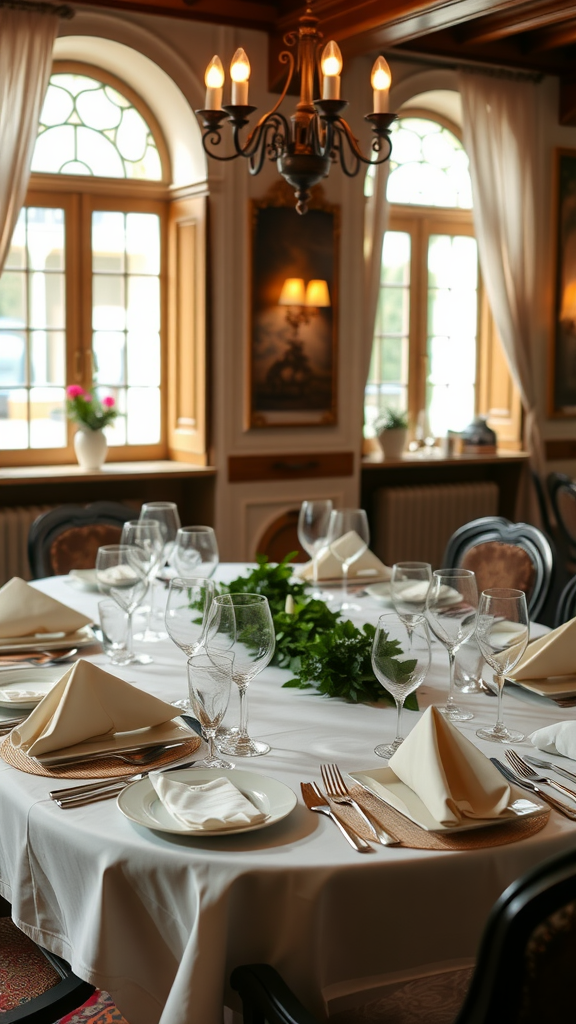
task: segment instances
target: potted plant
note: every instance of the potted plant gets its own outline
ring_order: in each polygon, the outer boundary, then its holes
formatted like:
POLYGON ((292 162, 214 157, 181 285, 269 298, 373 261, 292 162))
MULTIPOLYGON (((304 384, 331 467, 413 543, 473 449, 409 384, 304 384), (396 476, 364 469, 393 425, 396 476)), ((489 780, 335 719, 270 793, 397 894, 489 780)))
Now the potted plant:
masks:
POLYGON ((394 409, 389 408, 384 410, 375 422, 374 427, 378 441, 382 449, 385 458, 392 459, 397 459, 401 458, 407 439, 408 425, 407 414, 394 409))
POLYGON ((67 398, 66 402, 68 418, 79 426, 74 438, 74 448, 80 467, 86 470, 100 469, 105 461, 107 452, 107 440, 102 430, 116 419, 119 414, 115 406, 114 397, 106 396, 101 401, 78 385, 69 385, 66 390, 67 398))

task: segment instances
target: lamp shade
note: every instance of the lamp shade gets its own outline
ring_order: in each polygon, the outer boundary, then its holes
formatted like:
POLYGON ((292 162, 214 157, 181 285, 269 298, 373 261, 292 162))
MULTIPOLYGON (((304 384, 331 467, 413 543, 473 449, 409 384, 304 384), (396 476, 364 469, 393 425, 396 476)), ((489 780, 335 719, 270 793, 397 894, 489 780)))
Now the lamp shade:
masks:
POLYGON ((305 301, 305 305, 309 307, 330 307, 331 304, 327 281, 318 279, 313 279, 308 282, 306 290, 305 301))
POLYGON ((570 281, 565 285, 563 293, 561 309, 559 319, 572 321, 576 319, 576 281, 570 281))
POLYGON ((305 299, 305 291, 304 280, 301 278, 287 278, 284 282, 278 302, 279 305, 288 306, 296 305, 303 306, 306 304, 305 299))

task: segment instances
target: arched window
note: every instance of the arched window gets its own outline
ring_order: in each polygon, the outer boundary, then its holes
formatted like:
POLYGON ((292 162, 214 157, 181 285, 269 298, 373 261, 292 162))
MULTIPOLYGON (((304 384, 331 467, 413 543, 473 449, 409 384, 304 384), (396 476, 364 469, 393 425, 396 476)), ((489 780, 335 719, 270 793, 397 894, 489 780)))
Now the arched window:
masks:
POLYGON ((28 196, 19 218, 0 283, 0 445, 4 464, 73 461, 72 429, 65 416, 65 388, 70 382, 97 389, 99 397, 114 396, 121 415, 107 431, 113 458, 153 458, 165 455, 164 420, 165 391, 164 372, 165 299, 163 292, 169 169, 166 146, 153 115, 128 87, 106 73, 88 66, 65 64, 54 66, 40 120, 28 196))
MULTIPOLYGON (((496 358, 505 374, 506 368, 481 287, 472 216, 472 194, 468 160, 456 126, 427 112, 414 110, 400 117, 391 130, 393 146, 387 188, 390 216, 383 247, 380 291, 371 364, 365 399, 365 420, 369 434, 377 417, 387 408, 407 412, 412 425, 439 438, 450 430, 459 431, 469 423, 477 411, 492 411, 487 381, 496 358)), ((517 421, 512 430, 519 427, 519 403, 515 405, 517 421)), ((373 177, 367 177, 367 191, 373 187, 373 177)), ((511 437, 508 419, 503 430, 511 437)))

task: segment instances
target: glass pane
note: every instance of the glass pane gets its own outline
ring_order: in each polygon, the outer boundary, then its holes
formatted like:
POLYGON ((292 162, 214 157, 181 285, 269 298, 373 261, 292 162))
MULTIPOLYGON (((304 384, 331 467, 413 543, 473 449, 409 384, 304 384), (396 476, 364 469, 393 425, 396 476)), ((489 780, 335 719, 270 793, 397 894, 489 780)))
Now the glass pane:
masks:
POLYGON ((160 331, 160 290, 158 278, 139 277, 135 276, 128 278, 128 297, 127 324, 128 330, 137 330, 160 331))
POLYGON ((0 278, 0 328, 25 326, 27 318, 26 285, 26 273, 14 271, 5 271, 0 278))
POLYGON ((424 118, 399 118, 391 128, 392 150, 387 188, 387 197, 390 203, 444 207, 472 208, 472 195, 468 159, 460 141, 453 133, 435 121, 424 118))
POLYGON ((45 173, 58 173, 64 163, 75 159, 75 128, 71 125, 61 125, 48 128, 39 135, 35 145, 31 168, 32 172, 45 173))
POLYGON ((128 381, 130 385, 151 386, 159 386, 161 361, 160 356, 160 334, 154 334, 132 333, 128 332, 128 381))
POLYGON ((65 392, 63 388, 32 388, 30 392, 30 448, 41 448, 66 447, 66 441, 65 392))
POLYGON ((127 429, 126 424, 126 388, 120 388, 108 387, 106 388, 97 388, 96 392, 100 400, 107 394, 111 394, 115 401, 119 413, 121 413, 111 425, 106 428, 106 436, 109 446, 117 446, 126 444, 127 429))
POLYGON ((38 270, 62 270, 64 266, 64 213, 63 209, 41 208, 28 208, 27 215, 28 243, 28 251, 29 267, 38 270))
POLYGON ((0 391, 0 447, 7 449, 22 449, 28 447, 28 417, 27 394, 25 389, 20 390, 0 391))
POLYGON ((94 175, 100 176, 121 178, 125 177, 123 161, 113 143, 104 135, 89 128, 79 126, 76 131, 77 158, 88 166, 94 175))
POLYGON ((64 386, 66 382, 66 367, 65 334, 59 331, 32 331, 30 338, 31 384, 48 384, 64 386))
POLYGON ((125 250, 126 242, 125 215, 120 212, 97 211, 92 214, 92 256, 94 272, 123 273, 125 269, 125 250))
POLYGON ((126 161, 140 161, 145 155, 148 137, 148 127, 138 111, 133 108, 125 110, 121 123, 116 134, 116 143, 120 154, 126 161))
POLYGON ((129 444, 152 444, 160 442, 160 393, 158 388, 129 388, 127 395, 127 411, 128 415, 127 440, 129 444))
POLYGON ((29 326, 38 328, 43 327, 65 329, 65 310, 64 293, 65 281, 64 274, 48 274, 36 272, 29 275, 29 326))
POLYGON ((95 332, 93 336, 93 345, 95 368, 95 379, 99 384, 118 385, 126 383, 125 376, 125 336, 123 332, 95 332))
POLYGON ((11 244, 7 257, 5 265, 5 269, 13 268, 18 270, 26 267, 26 212, 23 208, 20 212, 16 226, 12 237, 11 244))
POLYGON ((118 126, 122 117, 122 112, 117 105, 111 102, 104 90, 97 90, 84 92, 78 96, 76 107, 78 114, 86 126, 97 130, 113 129, 118 126))
POLYGON ((54 126, 65 123, 73 111, 74 107, 73 99, 69 92, 51 83, 48 87, 41 114, 40 123, 46 126, 54 126))
POLYGON ((160 271, 160 221, 158 215, 130 213, 126 217, 126 242, 128 269, 129 273, 151 274, 158 275, 160 271))
POLYGON ((410 285, 410 262, 411 240, 410 235, 405 232, 386 231, 384 238, 382 260, 382 284, 397 284, 410 285))
POLYGON ((407 399, 410 305, 410 274, 411 242, 410 233, 387 231, 384 238, 382 258, 381 286, 376 318, 374 342, 368 383, 365 396, 365 433, 367 437, 374 436, 373 422, 387 408, 403 411, 407 409, 407 399))
POLYGON ((13 332, 2 330, 0 334, 0 386, 26 385, 26 334, 22 332, 13 332))
POLYGON ((119 276, 95 275, 93 279, 93 328, 97 330, 118 331, 124 330, 126 318, 125 313, 125 299, 124 278, 119 276))

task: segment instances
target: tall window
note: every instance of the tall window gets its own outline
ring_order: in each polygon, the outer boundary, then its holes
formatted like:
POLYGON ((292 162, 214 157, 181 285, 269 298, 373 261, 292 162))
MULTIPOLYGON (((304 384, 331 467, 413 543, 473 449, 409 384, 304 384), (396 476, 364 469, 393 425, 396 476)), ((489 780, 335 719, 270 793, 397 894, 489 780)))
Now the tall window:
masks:
POLYGON ((151 114, 127 88, 103 73, 76 66, 63 66, 52 75, 43 107, 33 161, 29 194, 20 215, 0 283, 0 441, 3 462, 65 461, 71 454, 72 430, 65 417, 65 386, 73 382, 96 390, 100 398, 112 394, 122 415, 107 429, 108 441, 119 457, 144 458, 164 455, 164 252, 168 171, 164 143, 151 114))
MULTIPOLYGON (((479 340, 482 333, 480 312, 488 313, 480 288, 477 246, 473 233, 471 184, 466 153, 454 130, 425 116, 405 116, 396 122, 392 131, 393 146, 387 190, 390 207, 389 228, 384 238, 380 290, 373 351, 365 401, 365 421, 369 432, 377 416, 386 408, 407 412, 413 425, 425 411, 432 435, 443 436, 449 429, 460 430, 469 423, 485 398, 479 375, 482 364, 479 340)), ((367 190, 373 186, 373 178, 367 177, 367 190)))

